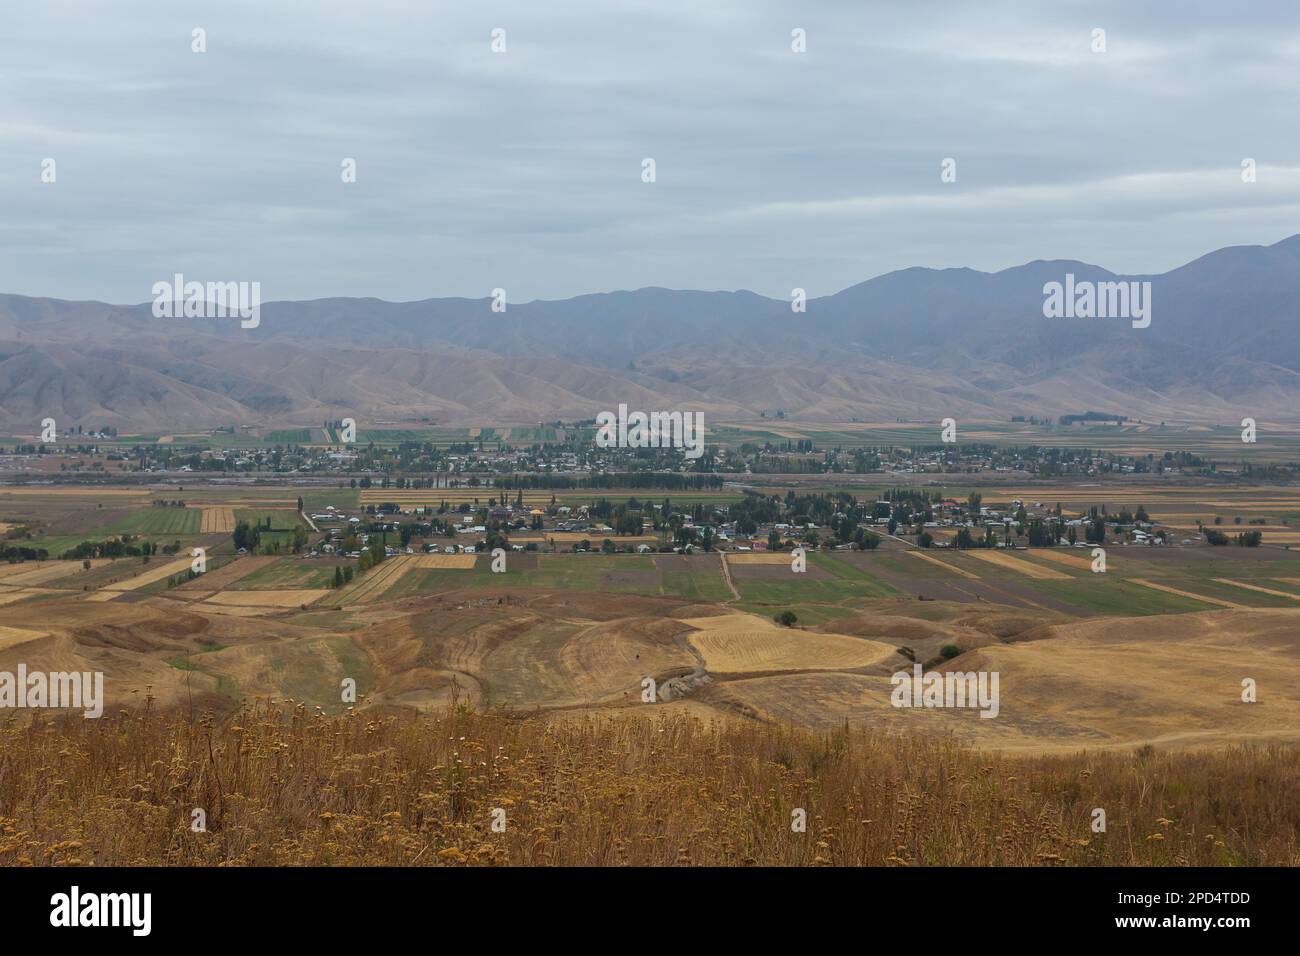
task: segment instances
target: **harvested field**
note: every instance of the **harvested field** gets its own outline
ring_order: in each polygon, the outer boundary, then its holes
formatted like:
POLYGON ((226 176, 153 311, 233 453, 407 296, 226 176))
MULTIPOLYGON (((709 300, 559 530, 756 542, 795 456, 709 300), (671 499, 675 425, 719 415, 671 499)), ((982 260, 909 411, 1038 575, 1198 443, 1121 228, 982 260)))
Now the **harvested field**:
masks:
POLYGON ((767 618, 745 613, 730 613, 711 617, 682 619, 682 623, 696 629, 687 636, 688 641, 703 656, 707 670, 721 674, 736 674, 774 671, 851 669, 870 665, 895 655, 892 646, 860 638, 781 627, 767 618))
POLYGON ((359 579, 339 590, 335 591, 333 596, 327 603, 333 606, 341 606, 347 604, 368 603, 378 599, 398 582, 403 575, 412 567, 413 556, 403 555, 387 559, 377 567, 364 572, 359 579))
POLYGON ((423 569, 471 569, 475 566, 477 555, 473 554, 424 554, 412 557, 407 567, 423 569))
MULTIPOLYGON (((1029 551, 1034 557, 1043 558, 1070 567, 1091 572, 1093 559, 1088 552, 1071 553, 1051 548, 1042 548, 1029 551)), ((1108 552, 1108 570, 1112 566, 1108 552)))
MULTIPOLYGON (((25 562, 20 564, 0 566, 0 583, 9 586, 27 586, 44 584, 74 575, 85 570, 81 561, 65 561, 25 562)), ((92 570, 112 563, 110 559, 95 559, 92 563, 92 570)))
POLYGON ((789 674, 725 681, 710 687, 705 699, 771 719, 832 730, 846 723, 894 732, 957 737, 981 749, 1026 753, 1057 753, 1130 747, 1147 740, 1161 747, 1217 747, 1251 738, 1263 741, 1300 739, 1300 702, 1290 692, 1300 681, 1296 655, 1300 609, 1202 611, 1174 619, 1144 619, 1140 628, 1111 618, 1047 625, 1032 640, 1010 644, 993 641, 968 650, 940 669, 1000 674, 1000 709, 996 719, 981 719, 975 709, 894 708, 890 703, 891 683, 887 676, 869 673, 789 674), (1262 690, 1258 706, 1241 701, 1241 676, 1252 675, 1262 690))
POLYGON ((547 532, 537 536, 515 535, 510 539, 519 543, 526 543, 530 540, 560 544, 576 544, 585 540, 595 543, 608 539, 618 544, 654 544, 659 540, 655 535, 617 535, 612 532, 593 532, 547 532))
POLYGON ((149 497, 152 493, 149 489, 138 488, 33 487, 8 487, 0 488, 0 498, 31 498, 64 497, 97 499, 105 497, 149 497))
POLYGON ((280 590, 241 590, 218 592, 201 603, 214 605, 266 608, 295 608, 305 605, 309 605, 331 593, 328 589, 284 589, 280 590))
POLYGON ((34 640, 50 636, 49 632, 23 628, 0 625, 0 651, 34 640))
POLYGON ((48 594, 56 594, 61 593, 55 589, 28 587, 24 588, 6 588, 0 589, 0 606, 11 604, 33 597, 48 594))
POLYGON ((200 533, 229 533, 234 531, 236 523, 234 509, 230 507, 203 507, 200 533))
POLYGON ((792 559, 790 553, 749 553, 725 552, 725 560, 732 565, 778 565, 789 568, 792 559))
POLYGON ((971 579, 979 580, 978 575, 949 562, 931 555, 921 550, 908 550, 903 552, 950 572, 971 579))
POLYGON ((987 562, 1033 579, 1051 579, 1066 580, 1071 579, 1069 575, 1039 566, 997 550, 986 548, 974 548, 964 552, 987 562))
MULTIPOLYGON (((121 592, 137 590, 176 574, 181 574, 187 572, 191 565, 191 558, 186 557, 161 564, 140 565, 144 570, 140 573, 124 581, 111 584, 104 587, 100 591, 121 592)), ((106 598, 102 600, 111 600, 111 598, 106 598)))
POLYGON ((187 592, 200 591, 218 591, 228 588, 235 583, 259 570, 280 560, 279 558, 267 556, 241 556, 176 588, 176 592, 186 592, 187 597, 193 596, 187 592))
POLYGON ((214 614, 231 617, 245 618, 262 617, 275 614, 283 613, 287 608, 265 605, 254 606, 244 605, 232 605, 202 602, 189 607, 196 607, 208 614, 214 614))
POLYGON ((37 569, 46 567, 57 562, 52 561, 38 562, 30 561, 0 564, 0 583, 9 583, 9 579, 15 576, 30 574, 37 569))

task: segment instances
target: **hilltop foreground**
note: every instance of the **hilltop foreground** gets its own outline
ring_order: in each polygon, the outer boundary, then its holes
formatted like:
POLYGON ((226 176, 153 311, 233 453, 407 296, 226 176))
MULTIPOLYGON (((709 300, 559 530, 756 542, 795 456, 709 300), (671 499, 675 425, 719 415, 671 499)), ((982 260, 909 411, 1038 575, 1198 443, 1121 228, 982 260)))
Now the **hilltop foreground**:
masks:
POLYGON ((1275 745, 1176 755, 1151 751, 1015 760, 975 753, 953 742, 846 731, 823 734, 688 717, 586 717, 556 722, 451 711, 420 718, 314 715, 305 707, 256 705, 219 724, 179 712, 107 716, 102 720, 5 726, 0 732, 0 865, 451 865, 1295 865, 1300 862, 1300 805, 1294 799, 1300 747, 1275 745), (1106 832, 1092 831, 1097 808, 1106 811, 1106 832), (196 809, 204 812, 206 831, 195 832, 196 809))

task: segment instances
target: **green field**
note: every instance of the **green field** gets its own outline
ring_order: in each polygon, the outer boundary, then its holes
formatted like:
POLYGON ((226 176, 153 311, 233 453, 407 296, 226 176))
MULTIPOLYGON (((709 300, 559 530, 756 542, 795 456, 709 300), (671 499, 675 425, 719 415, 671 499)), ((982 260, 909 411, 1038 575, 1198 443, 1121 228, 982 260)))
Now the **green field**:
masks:
POLYGON ((521 587, 551 590, 578 589, 594 593, 609 592, 679 597, 684 599, 719 602, 731 599, 716 558, 694 561, 691 568, 660 570, 651 556, 586 554, 572 555, 512 555, 507 558, 507 573, 492 574, 487 556, 481 557, 473 569, 412 569, 385 595, 385 599, 471 587, 521 587), (706 560, 713 564, 711 568, 704 567, 706 560))
POLYGON ((110 524, 98 527, 89 532, 86 537, 92 540, 122 534, 159 536, 191 535, 198 534, 201 526, 202 512, 199 508, 149 507, 135 510, 125 517, 110 524))
POLYGON ((294 588, 313 589, 330 587, 334 578, 334 566, 295 557, 285 557, 235 581, 228 586, 228 590, 268 590, 294 588))
POLYGON ((358 493, 356 489, 349 487, 343 487, 334 489, 316 489, 300 492, 307 513, 322 512, 330 505, 344 511, 353 511, 357 508, 358 500, 358 493))
POLYGON ((307 428, 287 429, 271 431, 265 437, 265 441, 274 444, 282 444, 286 445, 293 444, 304 445, 312 442, 312 430, 307 428))
POLYGON ((846 606, 857 600, 899 596, 900 592, 862 569, 828 555, 814 553, 808 556, 809 568, 815 567, 831 575, 830 579, 818 579, 791 573, 788 578, 765 578, 747 577, 733 573, 733 582, 743 598, 740 607, 762 613, 776 607, 787 607, 793 605, 819 605, 846 606))
POLYGON ((1103 575, 1091 575, 1087 577, 1069 581, 1051 580, 1037 580, 1032 582, 1035 590, 1073 605, 1101 614, 1132 616, 1217 610, 1219 606, 1204 603, 1103 575))
POLYGON ((406 442, 422 442, 430 441, 433 436, 433 431, 425 429, 359 429, 357 435, 357 443, 363 445, 373 443, 377 445, 394 445, 406 442))

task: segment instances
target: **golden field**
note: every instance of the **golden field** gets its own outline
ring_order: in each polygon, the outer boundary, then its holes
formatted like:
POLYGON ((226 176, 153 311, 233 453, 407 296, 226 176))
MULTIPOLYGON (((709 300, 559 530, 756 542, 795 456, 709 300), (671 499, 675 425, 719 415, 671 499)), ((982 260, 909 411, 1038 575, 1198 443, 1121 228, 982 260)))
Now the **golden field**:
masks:
POLYGON ((0 725, 0 865, 562 865, 1183 866, 1300 864, 1300 803, 1294 799, 1300 748, 1273 744, 1176 755, 1158 750, 1021 759, 978 754, 950 741, 844 730, 823 734, 677 714, 656 718, 581 716, 549 721, 449 710, 418 719, 358 713, 328 718, 300 705, 261 702, 220 719, 142 708, 102 719, 0 725), (1091 830, 1094 808, 1106 810, 1106 833, 1091 830), (206 812, 206 832, 190 829, 196 807, 206 812), (791 830, 796 810, 806 813, 806 833, 791 830), (504 811, 505 832, 492 831, 493 811, 504 811))
POLYGON ((990 549, 977 548, 969 550, 965 553, 981 560, 1035 579, 1068 579, 1068 575, 1056 571, 1013 556, 1004 552, 990 549))

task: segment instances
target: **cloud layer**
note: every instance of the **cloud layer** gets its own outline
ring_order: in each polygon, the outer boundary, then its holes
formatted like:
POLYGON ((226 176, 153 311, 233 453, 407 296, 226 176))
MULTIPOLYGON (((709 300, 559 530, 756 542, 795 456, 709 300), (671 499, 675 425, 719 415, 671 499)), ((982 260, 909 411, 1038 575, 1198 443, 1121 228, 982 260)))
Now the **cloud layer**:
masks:
POLYGON ((1129 2, 1032 4, 796 3, 490 3, 438 4, 134 0, 126 3, 22 4, 6 12, 0 52, 0 292, 144 302, 154 281, 177 272, 210 280, 261 280, 265 298, 483 296, 503 286, 513 302, 648 285, 822 295, 894 268, 917 265, 997 269, 1035 258, 1082 258, 1119 272, 1160 272, 1222 245, 1272 242, 1300 230, 1300 133, 1290 121, 1300 68, 1300 10, 1288 3, 1256 3, 1246 18, 1219 4, 1186 3, 1170 13, 1129 2), (341 183, 340 163, 355 157, 358 182, 341 183), (807 53, 791 52, 791 30, 806 30, 807 53), (957 182, 940 182, 940 163, 955 158, 957 182), (206 30, 207 53, 191 53, 193 29, 206 30), (43 159, 56 160, 57 183, 41 183, 43 159), (641 182, 643 158, 655 158, 657 182, 641 182), (1241 161, 1257 161, 1257 182, 1242 183, 1241 161), (493 29, 505 29, 507 53, 491 52, 493 29), (1106 52, 1093 53, 1094 29, 1106 30, 1106 52))

